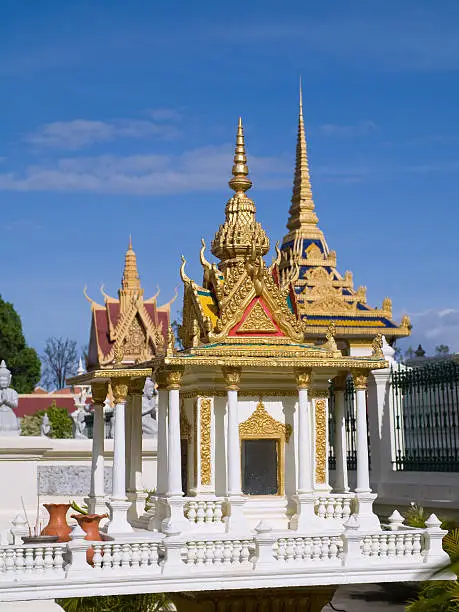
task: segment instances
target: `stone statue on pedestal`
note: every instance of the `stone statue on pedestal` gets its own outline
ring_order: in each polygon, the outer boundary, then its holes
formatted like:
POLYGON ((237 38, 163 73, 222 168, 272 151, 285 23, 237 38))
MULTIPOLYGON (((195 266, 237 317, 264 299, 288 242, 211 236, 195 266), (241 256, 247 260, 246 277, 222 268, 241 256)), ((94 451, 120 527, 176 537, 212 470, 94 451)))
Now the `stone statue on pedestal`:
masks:
POLYGON ((158 394, 156 390, 154 382, 149 378, 147 378, 145 384, 142 399, 142 435, 145 437, 157 437, 158 430, 158 426, 156 418, 157 412, 157 402, 158 394))
POLYGON ((51 431, 51 426, 49 418, 49 416, 45 413, 42 418, 42 420, 40 430, 40 435, 44 437, 48 437, 51 431))
POLYGON ((20 426, 19 421, 14 411, 18 405, 18 394, 14 389, 10 388, 11 378, 11 373, 7 368, 5 363, 2 359, 0 366, 0 436, 20 436, 20 426))
POLYGON ((85 418, 85 414, 84 410, 78 409, 70 414, 74 422, 73 425, 73 437, 76 439, 87 439, 86 425, 85 418))

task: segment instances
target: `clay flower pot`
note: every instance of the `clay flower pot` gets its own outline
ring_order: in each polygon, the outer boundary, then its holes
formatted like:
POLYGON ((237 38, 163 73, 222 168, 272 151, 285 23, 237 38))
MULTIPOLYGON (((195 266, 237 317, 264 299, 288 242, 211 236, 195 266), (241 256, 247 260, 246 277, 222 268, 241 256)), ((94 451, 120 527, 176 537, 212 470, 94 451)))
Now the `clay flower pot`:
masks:
POLYGON ((58 542, 66 542, 70 540, 71 527, 67 523, 66 516, 71 504, 43 504, 50 516, 49 521, 45 528, 41 532, 41 536, 58 536, 58 542))
MULTIPOLYGON (((87 535, 84 539, 92 541, 103 541, 99 529, 99 524, 102 519, 108 517, 108 514, 74 514, 70 517, 76 519, 79 525, 87 535)), ((88 548, 86 555, 87 561, 91 566, 93 563, 94 549, 92 546, 88 548)))

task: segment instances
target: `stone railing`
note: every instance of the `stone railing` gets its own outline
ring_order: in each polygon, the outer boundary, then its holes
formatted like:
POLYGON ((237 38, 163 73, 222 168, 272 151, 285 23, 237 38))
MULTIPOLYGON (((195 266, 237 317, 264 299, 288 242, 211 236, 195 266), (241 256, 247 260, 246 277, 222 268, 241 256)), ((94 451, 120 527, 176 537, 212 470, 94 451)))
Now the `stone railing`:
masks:
POLYGON ((60 575, 64 575, 64 555, 66 551, 66 544, 49 544, 45 546, 30 545, 23 546, 17 545, 0 547, 0 580, 5 581, 21 580, 21 578, 29 578, 33 575, 39 580, 49 577, 56 577, 60 575))
POLYGON ((315 503, 315 512, 320 518, 329 519, 337 519, 345 521, 349 518, 352 512, 353 496, 352 494, 331 494, 318 497, 315 503))
POLYGON ((366 536, 362 539, 360 544, 362 556, 371 561, 378 561, 382 559, 395 562, 398 561, 422 561, 425 544, 422 530, 404 530, 402 531, 393 531, 383 532, 376 535, 370 535, 366 536))
POLYGON ((203 524, 209 525, 210 524, 215 523, 219 524, 223 522, 224 514, 224 507, 223 509, 224 500, 213 499, 211 500, 189 501, 186 503, 184 512, 186 517, 190 522, 198 525, 203 524))
POLYGON ((319 561, 335 562, 339 565, 343 552, 343 542, 341 537, 337 536, 319 536, 315 537, 286 537, 277 539, 273 546, 274 556, 278 561, 287 562, 301 561, 302 563, 309 562, 315 563, 319 561))
POLYGON ((253 568, 254 539, 220 539, 218 540, 207 540, 187 541, 182 551, 182 558, 187 566, 205 568, 211 569, 235 567, 242 568, 253 568))
POLYGON ((117 543, 113 542, 105 543, 94 543, 93 546, 94 553, 93 558, 93 563, 94 569, 121 569, 123 571, 128 568, 141 570, 146 569, 151 570, 155 568, 159 569, 159 560, 163 555, 160 543, 151 541, 147 542, 138 541, 134 542, 117 543))

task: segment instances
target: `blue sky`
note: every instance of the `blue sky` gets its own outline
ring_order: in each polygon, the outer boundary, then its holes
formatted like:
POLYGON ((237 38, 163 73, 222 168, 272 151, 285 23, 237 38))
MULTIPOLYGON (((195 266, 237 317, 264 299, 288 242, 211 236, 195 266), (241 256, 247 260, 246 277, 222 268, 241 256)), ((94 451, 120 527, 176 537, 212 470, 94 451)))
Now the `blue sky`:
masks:
POLYGON ((396 317, 409 312, 415 324, 412 344, 422 341, 429 349, 442 341, 459 351, 458 212, 459 164, 459 4, 455 1, 302 1, 229 3, 125 1, 4 0, 0 4, 0 194, 2 275, 0 293, 20 311, 28 342, 41 351, 47 336, 62 335, 87 343, 90 307, 82 295, 83 286, 97 300, 101 281, 112 295, 118 289, 129 232, 132 237, 146 294, 153 294, 158 284, 165 302, 179 283, 179 261, 182 251, 189 261, 189 274, 200 278, 198 257, 201 235, 209 242, 223 218, 237 118, 243 116, 257 215, 274 242, 284 235, 291 193, 297 119, 298 76, 302 74, 305 118, 316 209, 330 248, 337 250, 339 270, 353 270, 355 283, 368 286, 368 303, 378 305, 387 294, 392 298, 396 317))

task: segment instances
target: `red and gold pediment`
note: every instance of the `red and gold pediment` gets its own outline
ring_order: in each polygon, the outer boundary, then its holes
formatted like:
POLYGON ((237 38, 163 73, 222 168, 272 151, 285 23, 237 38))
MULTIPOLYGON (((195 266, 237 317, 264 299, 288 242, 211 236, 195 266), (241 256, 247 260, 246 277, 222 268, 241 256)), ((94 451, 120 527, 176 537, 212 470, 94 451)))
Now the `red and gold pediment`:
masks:
POLYGON ((237 336, 241 337, 254 336, 284 336, 283 332, 281 331, 268 307, 261 298, 254 298, 243 314, 239 323, 230 331, 229 336, 237 336))

